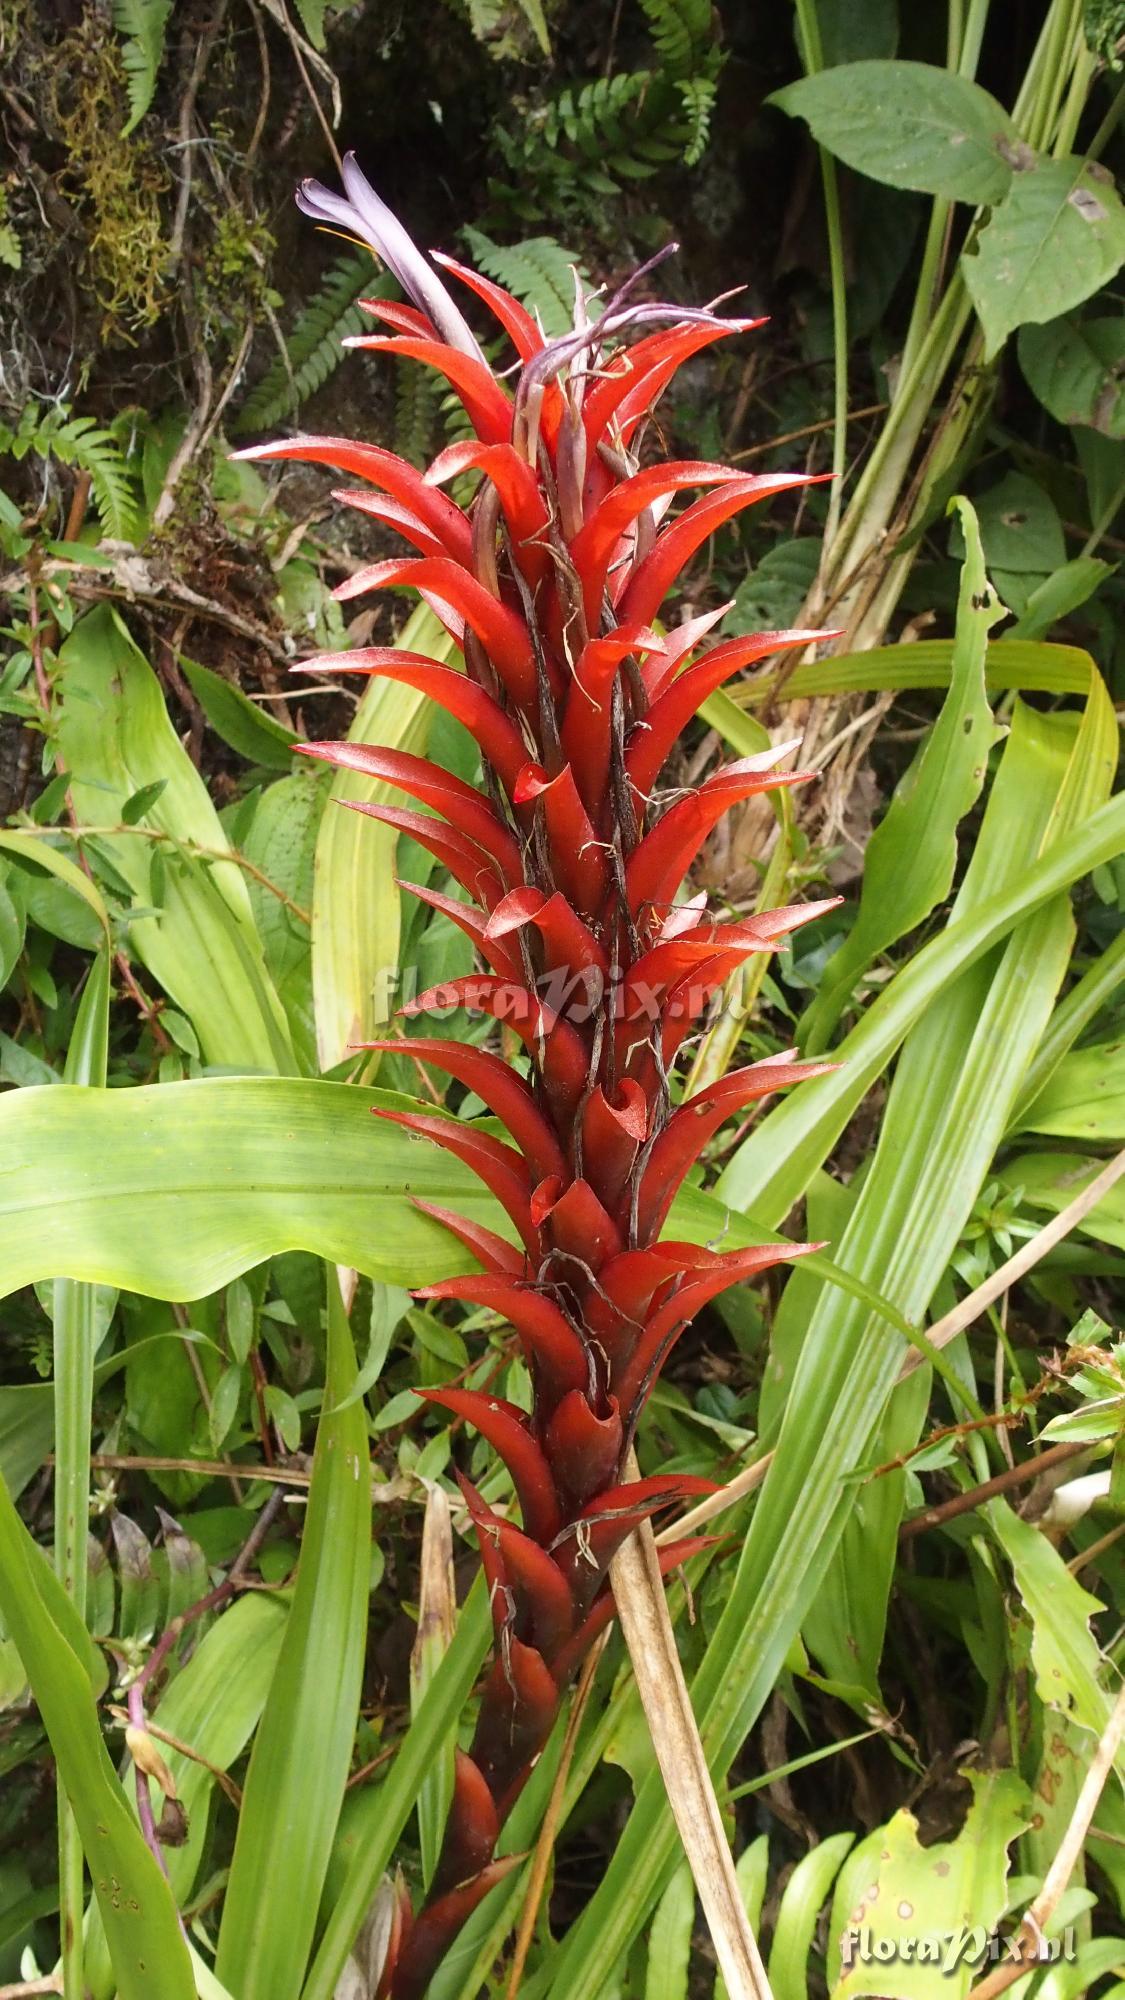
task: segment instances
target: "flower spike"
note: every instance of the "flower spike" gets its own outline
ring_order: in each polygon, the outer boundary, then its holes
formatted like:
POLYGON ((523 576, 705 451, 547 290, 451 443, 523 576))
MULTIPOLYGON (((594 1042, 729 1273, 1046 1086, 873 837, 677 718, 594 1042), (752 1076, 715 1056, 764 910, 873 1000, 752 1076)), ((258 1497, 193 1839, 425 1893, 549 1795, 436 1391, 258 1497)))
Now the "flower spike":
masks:
MULTIPOLYGON (((496 1645, 468 1751, 460 1751, 438 1868, 420 1908, 398 1891, 378 1993, 390 2000, 419 2000, 462 1924, 517 1857, 494 1858, 506 1817, 546 1742, 583 1655, 614 1614, 608 1565, 636 1525, 711 1485, 682 1475, 629 1478, 629 1446, 659 1373, 693 1315, 721 1292, 815 1246, 770 1245, 724 1252, 661 1235, 678 1189, 722 1124, 754 1101, 831 1068, 783 1053, 730 1074, 683 1102, 673 1072, 680 1046, 730 972, 832 904, 810 904, 733 919, 709 915, 705 895, 676 900, 703 845, 732 806, 812 774, 783 768, 795 743, 738 761, 662 801, 657 786, 682 732, 711 694, 754 661, 836 635, 782 630, 704 643, 727 606, 674 624, 664 600, 703 541, 745 508, 809 482, 643 453, 657 402, 686 359, 760 323, 642 297, 666 253, 658 253, 591 317, 577 286, 573 328, 551 340, 501 286, 446 257, 427 259, 347 155, 342 195, 307 181, 297 198, 304 213, 367 242, 397 278, 406 300, 370 302, 379 330, 352 343, 433 368, 460 397, 476 435, 445 448, 424 473, 380 446, 311 435, 240 455, 319 462, 365 485, 335 497, 401 535, 405 547, 346 580, 339 599, 405 586, 432 607, 463 654, 463 668, 383 645, 319 656, 305 669, 383 677, 418 692, 463 725, 479 751, 485 780, 478 789, 421 756, 350 742, 306 744, 307 754, 404 793, 407 804, 344 801, 421 844, 460 887, 403 884, 471 938, 480 966, 405 1001, 406 1035, 367 1045, 413 1057, 485 1103, 492 1121, 385 1107, 378 1114, 464 1161, 497 1200, 504 1233, 421 1200, 415 1204, 463 1246, 465 1273, 422 1288, 420 1298, 460 1300, 501 1316, 521 1348, 532 1387, 530 1411, 485 1390, 450 1384, 417 1393, 484 1437, 507 1467, 513 1498, 490 1505, 458 1474, 487 1580, 496 1645), (411 1032, 415 1018, 455 1007, 485 1017, 472 1043, 411 1032), (515 349, 495 370, 435 264, 515 349), (446 483, 471 470, 480 483, 465 509, 451 499, 446 483), (515 1034, 514 1060, 495 1024, 515 1034)), ((708 1537, 677 1542, 661 1559, 664 1572, 711 1545, 708 1537)))

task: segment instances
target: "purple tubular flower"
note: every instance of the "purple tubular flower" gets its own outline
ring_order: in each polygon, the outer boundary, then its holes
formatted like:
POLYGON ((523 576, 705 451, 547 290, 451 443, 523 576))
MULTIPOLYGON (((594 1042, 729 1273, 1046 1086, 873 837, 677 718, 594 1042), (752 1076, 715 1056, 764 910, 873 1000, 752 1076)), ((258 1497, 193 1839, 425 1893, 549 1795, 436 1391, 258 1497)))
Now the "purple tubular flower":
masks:
POLYGON ((427 315, 446 343, 477 359, 483 359, 482 351, 467 323, 425 256, 417 249, 402 224, 370 185, 351 151, 344 156, 341 169, 347 198, 337 195, 314 179, 302 181, 295 198, 300 211, 312 218, 341 228, 367 242, 401 285, 405 293, 427 315))

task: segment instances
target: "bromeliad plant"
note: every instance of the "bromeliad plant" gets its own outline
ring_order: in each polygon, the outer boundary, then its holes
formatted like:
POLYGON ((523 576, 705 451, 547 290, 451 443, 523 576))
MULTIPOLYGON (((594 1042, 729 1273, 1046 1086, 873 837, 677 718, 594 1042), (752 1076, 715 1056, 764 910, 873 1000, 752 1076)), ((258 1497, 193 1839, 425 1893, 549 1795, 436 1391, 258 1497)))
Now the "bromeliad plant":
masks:
MULTIPOLYGON (((424 758, 352 742, 306 744, 307 754, 360 771, 404 792, 413 806, 356 806, 428 848, 467 899, 413 889, 469 933, 486 970, 423 993, 404 1013, 462 1006, 506 1023, 525 1053, 519 1061, 450 1039, 411 1039, 408 1050, 479 1097, 512 1140, 448 1116, 379 1112, 446 1148, 477 1173, 509 1217, 516 1241, 432 1207, 481 1268, 425 1292, 500 1311, 516 1330, 532 1380, 531 1412, 492 1395, 451 1388, 418 1391, 475 1426, 506 1462, 520 1506, 519 1527, 461 1478, 490 1590, 496 1649, 470 1750, 459 1755, 443 1849, 427 1902, 416 1915, 400 1896, 381 1989, 402 2000, 421 1994, 452 1937, 511 1861, 493 1858, 503 1823, 545 1743, 575 1669, 614 1613, 608 1565, 636 1524, 701 1488, 686 1476, 629 1477, 630 1447, 648 1396, 686 1324, 716 1293, 796 1253, 772 1247, 726 1252, 661 1237, 674 1195, 710 1138, 732 1113, 823 1068, 783 1054, 738 1070, 678 1105, 673 1072, 683 1045, 732 971, 826 907, 816 903, 726 922, 676 893, 705 841, 731 806, 809 774, 781 770, 789 744, 726 766, 697 787, 657 789, 678 738, 704 699, 750 662, 822 635, 771 631, 698 650, 717 613, 663 631, 655 623, 679 573, 708 536, 742 509, 803 482, 792 475, 746 476, 710 463, 642 459, 656 402, 685 359, 758 323, 639 299, 645 266, 595 313, 579 288, 572 331, 550 341, 509 293, 446 257, 435 260, 488 307, 517 352, 515 371, 495 372, 453 297, 349 157, 343 198, 309 181, 297 197, 306 214, 368 242, 398 279, 408 302, 368 307, 390 331, 353 342, 433 367, 459 395, 476 436, 444 450, 424 474, 380 446, 320 436, 257 447, 242 456, 323 462, 370 483, 336 496, 402 533, 415 552, 362 569, 337 595, 405 585, 420 592, 464 652, 464 672, 384 646, 319 657, 315 667, 386 677, 425 694, 467 728, 482 754, 479 791, 424 758), (469 472, 480 481, 466 509, 442 489, 469 472), (675 494, 709 488, 670 523, 662 520, 675 494)), ((699 1544, 684 1541, 663 1554, 669 1569, 699 1544)))

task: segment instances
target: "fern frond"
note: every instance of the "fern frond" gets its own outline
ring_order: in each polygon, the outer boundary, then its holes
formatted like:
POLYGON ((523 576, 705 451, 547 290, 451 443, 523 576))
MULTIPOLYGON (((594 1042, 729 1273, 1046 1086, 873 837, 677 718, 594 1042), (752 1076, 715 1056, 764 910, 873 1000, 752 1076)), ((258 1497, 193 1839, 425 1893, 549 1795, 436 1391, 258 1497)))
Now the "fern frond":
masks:
POLYGON ((717 87, 715 78, 700 75, 680 79, 676 86, 690 124, 690 137, 683 153, 684 163, 689 166, 697 164, 705 151, 710 133, 710 122, 716 99, 717 87))
POLYGON ((370 254, 363 250, 341 258, 330 270, 318 293, 302 310, 286 342, 288 369, 279 355, 248 396, 232 428, 238 435, 269 428, 285 417, 291 417, 304 401, 324 384, 343 358, 342 340, 347 335, 370 330, 370 321, 356 303, 361 296, 380 297, 392 295, 393 283, 381 273, 376 274, 370 254))
POLYGON ((133 539, 136 527, 137 507, 133 476, 119 441, 110 431, 100 427, 92 417, 76 417, 56 427, 45 427, 35 442, 35 449, 44 457, 52 455, 61 462, 75 467, 89 476, 91 493, 103 533, 108 538, 127 542, 133 539))
POLYGON ((149 109, 155 93, 160 64, 163 57, 167 23, 172 11, 173 0, 113 0, 113 18, 116 29, 125 39, 122 51, 131 114, 121 133, 122 138, 131 133, 149 109))
POLYGON ((538 318, 547 336, 560 335, 572 325, 576 266, 584 277, 578 259, 553 237, 544 235, 532 236, 510 245, 498 245, 485 233, 469 225, 462 231, 476 266, 514 294, 538 318))
POLYGON ((666 70, 676 76, 692 76, 715 45, 711 0, 639 0, 648 21, 653 41, 666 70))

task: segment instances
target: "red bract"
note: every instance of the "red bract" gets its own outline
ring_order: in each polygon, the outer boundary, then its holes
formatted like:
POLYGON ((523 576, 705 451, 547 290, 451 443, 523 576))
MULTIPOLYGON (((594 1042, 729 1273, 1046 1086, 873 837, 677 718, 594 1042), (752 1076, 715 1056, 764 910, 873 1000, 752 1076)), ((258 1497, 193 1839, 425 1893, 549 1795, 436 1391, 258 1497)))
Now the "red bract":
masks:
POLYGON ((423 475, 382 448, 315 436, 257 448, 244 456, 319 461, 366 481, 372 490, 336 496, 402 532, 409 552, 360 572, 337 595, 408 584, 431 606, 463 652, 464 672, 386 647, 323 657, 313 667, 381 675, 424 693, 465 725, 480 749, 485 779, 479 792, 423 758, 352 743, 306 745, 309 755, 371 774, 403 795, 403 806, 359 808, 423 842, 470 900, 423 892, 471 936, 486 969, 423 994, 405 1012, 461 1006, 510 1024, 525 1049, 524 1065, 446 1039, 417 1040, 405 1046, 479 1096, 508 1131, 512 1144, 444 1114, 382 1113, 452 1151, 481 1177, 508 1216, 518 1248, 481 1226, 431 1208, 482 1268, 427 1290, 503 1312, 518 1336, 533 1384, 532 1413, 491 1395, 449 1387, 426 1395, 484 1435, 508 1466, 521 1513, 519 1526, 462 1482, 490 1588, 497 1647, 469 1753, 458 1755, 454 1798, 431 1898, 417 1914, 400 1902, 381 1990, 403 2000, 420 1995, 452 1937, 505 1867, 493 1858, 502 1823, 551 1732, 566 1685, 612 1612, 607 1566, 635 1524, 701 1490, 689 1477, 629 1479, 625 1464, 639 1415, 667 1357, 692 1315, 718 1292, 794 1253, 773 1248, 726 1252, 658 1238, 677 1189, 723 1121, 753 1101, 823 1069, 780 1056, 739 1071, 676 1107, 669 1072, 682 1045, 731 971, 825 907, 817 904, 724 923, 675 898, 702 845, 731 806, 808 774, 778 770, 785 748, 732 763, 686 793, 655 790, 679 734, 706 697, 753 659, 821 636, 801 630, 727 640, 694 659, 712 615, 663 634, 652 626, 679 571, 717 526, 796 479, 742 476, 706 462, 639 463, 651 410, 682 360, 752 323, 616 295, 593 322, 579 299, 573 332, 549 342, 515 299, 446 258, 441 264, 493 314, 518 361, 494 371, 457 303, 348 158, 345 200, 307 182, 299 198, 304 211, 371 242, 413 303, 372 309, 390 330, 362 343, 435 369, 461 398, 478 440, 449 447, 423 475), (481 481, 464 511, 441 488, 471 468, 481 481), (698 495, 668 523, 678 494, 698 495))

